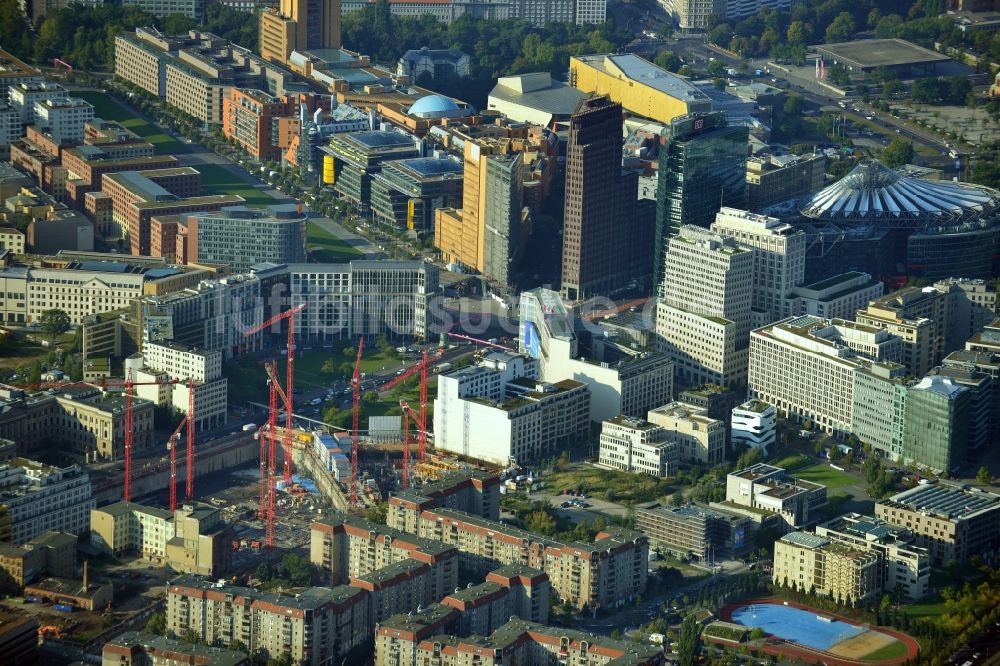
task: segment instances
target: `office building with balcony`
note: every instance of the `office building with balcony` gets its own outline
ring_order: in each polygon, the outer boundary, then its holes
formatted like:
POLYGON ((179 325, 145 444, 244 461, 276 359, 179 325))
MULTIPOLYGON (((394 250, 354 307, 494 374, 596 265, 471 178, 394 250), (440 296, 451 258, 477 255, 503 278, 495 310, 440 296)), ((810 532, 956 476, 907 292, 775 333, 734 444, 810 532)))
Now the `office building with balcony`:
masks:
POLYGON ((657 501, 636 505, 636 528, 650 538, 650 547, 661 554, 667 554, 684 559, 693 558, 701 562, 711 563, 717 560, 738 557, 753 546, 753 534, 757 525, 752 519, 735 512, 691 504, 679 507, 667 507, 657 501))
POLYGON ((752 332, 750 342, 749 387, 750 397, 772 404, 782 414, 802 420, 809 420, 820 430, 830 433, 850 433, 853 421, 853 394, 856 370, 877 361, 899 361, 902 353, 902 341, 885 330, 842 320, 831 320, 806 315, 783 320, 752 332), (790 367, 802 368, 797 372, 787 372, 790 367))
POLYGON ((183 576, 171 581, 166 587, 166 625, 169 632, 184 636, 190 631, 199 638, 199 642, 228 645, 237 642, 242 643, 250 653, 264 652, 275 655, 290 654, 293 660, 307 666, 320 666, 345 657, 354 649, 370 642, 373 628, 369 615, 369 595, 359 588, 343 585, 334 588, 312 587, 293 595, 267 593, 251 588, 223 585, 192 576, 183 576))
POLYGON ((677 475, 678 452, 679 446, 677 442, 668 440, 668 432, 660 426, 641 419, 624 416, 620 416, 603 422, 599 442, 598 464, 630 473, 647 474, 659 478, 677 475))
POLYGON ((727 474, 725 507, 740 511, 746 509, 780 515, 785 524, 792 530, 817 522, 820 516, 820 509, 827 504, 827 487, 818 484, 791 477, 782 469, 761 462, 748 468, 727 474))
POLYGON ((76 465, 60 468, 21 458, 17 458, 0 466, 0 541, 18 545, 24 544, 48 531, 57 531, 80 535, 87 529, 89 522, 89 512, 96 504, 91 495, 91 482, 88 474, 76 465))
POLYGON ((675 401, 649 411, 646 418, 649 422, 663 428, 665 432, 665 441, 676 445, 676 455, 681 460, 713 466, 720 463, 725 459, 727 447, 727 429, 724 421, 709 417, 705 409, 681 402, 675 401))
POLYGON ((775 542, 775 548, 772 581, 776 585, 807 591, 823 597, 831 597, 841 603, 852 605, 867 605, 877 600, 881 594, 879 558, 875 553, 806 532, 791 532, 775 542))
POLYGON ((733 388, 746 382, 749 335, 753 324, 754 272, 757 250, 744 248, 731 238, 724 238, 698 226, 684 225, 678 234, 670 238, 666 255, 662 297, 656 306, 656 328, 658 347, 675 362, 677 379, 687 385, 711 383, 733 388))
POLYGON ((849 513, 817 525, 815 529, 816 535, 855 548, 872 552, 879 556, 880 566, 879 584, 883 594, 900 594, 902 598, 912 602, 921 600, 928 595, 931 569, 930 556, 926 548, 914 545, 915 536, 912 530, 887 523, 877 518, 853 513, 849 513))
POLYGON ((979 489, 965 487, 944 482, 919 485, 875 503, 875 516, 887 523, 912 530, 915 544, 928 550, 933 567, 942 567, 953 561, 966 565, 974 554, 987 562, 995 562, 1000 551, 1000 495, 979 489))

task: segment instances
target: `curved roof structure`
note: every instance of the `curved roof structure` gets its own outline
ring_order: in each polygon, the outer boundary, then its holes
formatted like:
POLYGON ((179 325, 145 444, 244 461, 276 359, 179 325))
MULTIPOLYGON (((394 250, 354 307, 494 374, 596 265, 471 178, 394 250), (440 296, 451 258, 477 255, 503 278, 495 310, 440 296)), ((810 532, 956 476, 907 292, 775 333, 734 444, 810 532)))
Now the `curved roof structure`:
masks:
POLYGON ((903 175, 873 160, 864 162, 843 178, 815 194, 800 211, 805 217, 833 222, 852 222, 870 224, 877 221, 887 227, 900 226, 908 227, 930 225, 956 224, 993 213, 1000 207, 1000 193, 989 188, 957 182, 925 180, 903 175))
POLYGON ((412 104, 408 111, 408 115, 424 118, 434 118, 457 117, 463 116, 466 112, 461 109, 453 100, 447 97, 439 95, 428 95, 421 98, 412 104))

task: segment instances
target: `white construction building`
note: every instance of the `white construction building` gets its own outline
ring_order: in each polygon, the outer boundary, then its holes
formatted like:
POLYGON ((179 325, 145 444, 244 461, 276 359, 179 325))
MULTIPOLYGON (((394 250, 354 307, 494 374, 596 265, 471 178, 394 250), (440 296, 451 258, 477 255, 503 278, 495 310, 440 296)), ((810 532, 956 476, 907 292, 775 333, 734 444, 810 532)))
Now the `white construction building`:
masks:
POLYGON ((644 473, 658 478, 675 476, 677 472, 678 456, 678 444, 670 439, 669 434, 664 428, 645 420, 624 416, 620 416, 603 422, 599 442, 599 464, 623 471, 634 473, 644 473))

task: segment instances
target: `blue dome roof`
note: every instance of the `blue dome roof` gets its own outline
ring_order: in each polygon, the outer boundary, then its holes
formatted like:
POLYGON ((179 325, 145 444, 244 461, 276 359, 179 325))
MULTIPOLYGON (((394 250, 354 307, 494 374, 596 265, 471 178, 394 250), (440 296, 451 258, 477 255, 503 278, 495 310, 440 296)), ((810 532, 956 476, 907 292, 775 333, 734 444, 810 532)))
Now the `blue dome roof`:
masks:
POLYGON ((421 98, 412 104, 408 111, 409 115, 425 118, 457 117, 466 114, 453 100, 447 97, 439 95, 429 95, 421 98))

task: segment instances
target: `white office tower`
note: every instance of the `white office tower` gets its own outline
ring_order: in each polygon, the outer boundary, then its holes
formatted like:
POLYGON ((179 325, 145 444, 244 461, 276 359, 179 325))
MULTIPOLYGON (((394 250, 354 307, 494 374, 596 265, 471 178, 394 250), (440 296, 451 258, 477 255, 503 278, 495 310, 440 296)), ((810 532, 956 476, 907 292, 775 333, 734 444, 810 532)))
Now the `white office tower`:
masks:
POLYGON ((750 400, 732 409, 731 422, 731 441, 735 450, 742 451, 742 447, 755 448, 760 449, 764 455, 768 455, 768 447, 773 445, 776 440, 777 430, 776 410, 774 406, 759 400, 750 400))
POLYGON ((752 305, 755 250, 743 248, 733 239, 720 236, 700 227, 686 225, 669 241, 665 269, 664 298, 658 302, 656 328, 659 347, 675 362, 677 378, 687 385, 713 383, 729 387, 741 385, 746 382, 749 336, 753 323, 752 305))
POLYGON ((792 312, 787 298, 794 288, 803 282, 805 273, 806 237, 804 232, 779 219, 724 206, 709 229, 718 235, 735 240, 740 247, 755 250, 752 306, 760 326, 797 313, 792 312))

